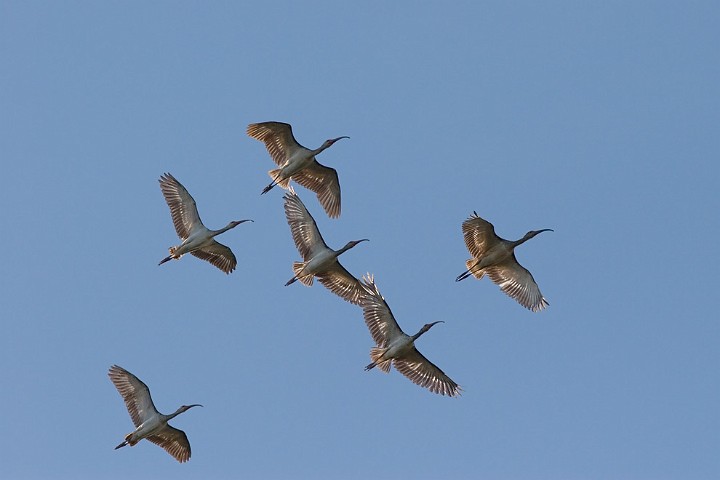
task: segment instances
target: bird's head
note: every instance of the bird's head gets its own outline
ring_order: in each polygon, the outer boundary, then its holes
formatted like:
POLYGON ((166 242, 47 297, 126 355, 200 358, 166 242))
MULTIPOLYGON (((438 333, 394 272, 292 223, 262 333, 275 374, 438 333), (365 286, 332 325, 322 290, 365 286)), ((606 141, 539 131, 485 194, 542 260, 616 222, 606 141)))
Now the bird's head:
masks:
POLYGON ((342 136, 333 139, 329 139, 325 141, 322 147, 323 149, 327 148, 331 146, 336 142, 341 139, 345 138, 349 139, 351 137, 347 136, 342 136))
POLYGON ((418 333, 413 336, 413 340, 415 340, 418 338, 426 332, 436 324, 440 323, 444 323, 444 321, 436 321, 424 325, 421 328, 418 332, 418 333))
POLYGON ((345 250, 352 248, 358 244, 364 241, 369 241, 369 239, 362 239, 358 240, 354 240, 347 243, 345 247, 345 250))
POLYGON ((524 239, 527 240, 531 238, 532 238, 540 233, 547 231, 555 231, 551 229, 542 229, 540 230, 536 230, 530 231, 525 235, 524 239))
POLYGON ((421 329, 422 332, 423 330, 423 333, 427 331, 435 325, 439 323, 446 323, 443 321, 436 321, 424 325, 421 329))
POLYGON ((254 220, 248 219, 243 219, 245 220, 234 221, 230 222, 231 229, 245 222, 254 222, 254 220))
POLYGON ((202 407, 204 406, 200 404, 192 404, 190 405, 183 405, 179 408, 180 412, 181 413, 186 411, 193 407, 199 406, 202 407))

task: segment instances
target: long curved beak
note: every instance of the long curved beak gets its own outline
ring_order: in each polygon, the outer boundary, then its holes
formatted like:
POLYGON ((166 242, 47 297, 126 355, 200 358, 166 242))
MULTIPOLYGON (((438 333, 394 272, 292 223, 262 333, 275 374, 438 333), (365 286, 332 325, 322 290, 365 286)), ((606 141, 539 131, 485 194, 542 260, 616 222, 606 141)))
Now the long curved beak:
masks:
POLYGON ((342 136, 335 138, 330 141, 333 143, 341 139, 350 139, 350 137, 348 136, 342 136))
POLYGON ((436 322, 432 322, 428 325, 433 326, 436 324, 441 323, 446 323, 443 321, 434 321, 436 322))
POLYGON ((254 220, 250 219, 246 219, 242 220, 236 222, 239 224, 247 222, 254 222, 254 220))

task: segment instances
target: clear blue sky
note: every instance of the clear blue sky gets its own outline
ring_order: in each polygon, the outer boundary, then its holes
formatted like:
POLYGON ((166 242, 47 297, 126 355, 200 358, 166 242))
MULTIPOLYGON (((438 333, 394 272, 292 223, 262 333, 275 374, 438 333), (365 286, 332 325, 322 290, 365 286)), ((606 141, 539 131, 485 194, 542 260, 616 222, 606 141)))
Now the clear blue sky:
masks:
POLYGON ((707 479, 720 477, 720 325, 717 319, 720 152, 720 8, 716 2, 439 2, 422 6, 415 2, 5 2, 0 3, 0 179, 2 268, 0 358, 0 477, 11 479, 401 478, 576 479, 707 479), (280 188, 260 197, 273 164, 262 144, 244 135, 248 123, 272 120, 290 122, 300 143, 314 148, 330 137, 349 135, 318 158, 339 171, 344 208, 340 220, 328 220, 309 191, 297 188, 329 245, 338 248, 351 239, 371 239, 345 254, 341 262, 356 276, 371 271, 403 329, 412 333, 428 321, 445 320, 418 341, 419 349, 465 388, 458 400, 431 394, 396 373, 363 372, 373 343, 358 307, 345 303, 320 286, 284 285, 298 256, 283 214, 280 188), (487 280, 454 282, 468 257, 459 225, 474 210, 494 224, 501 237, 515 239, 531 229, 554 228, 520 247, 516 256, 533 274, 551 307, 539 314, 526 311, 487 280), (116 362, 147 382, 161 411, 170 412, 183 403, 204 403, 172 422, 189 435, 194 457, 182 466, 152 443, 113 451, 132 426, 121 399, 105 373, 116 362), (178 240, 156 179, 167 170, 193 193, 205 224, 216 229, 234 219, 254 218, 222 236, 238 257, 239 267, 230 277, 195 257, 156 266, 178 240))

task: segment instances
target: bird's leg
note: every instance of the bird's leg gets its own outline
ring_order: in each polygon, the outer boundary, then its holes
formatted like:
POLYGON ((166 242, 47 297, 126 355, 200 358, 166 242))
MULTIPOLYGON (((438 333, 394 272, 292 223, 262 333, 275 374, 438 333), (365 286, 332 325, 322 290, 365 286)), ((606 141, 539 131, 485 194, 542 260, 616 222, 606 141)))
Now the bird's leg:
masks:
POLYGON ((370 357, 373 362, 365 367, 365 372, 377 366, 379 368, 385 373, 388 373, 390 370, 391 358, 384 358, 389 348, 373 347, 370 351, 370 357))
POLYGON ((312 286, 313 282, 313 275, 305 272, 306 262, 293 262, 292 269, 295 275, 284 285, 287 286, 299 280, 302 283, 307 286, 312 286))
POLYGON ((470 270, 467 270, 455 278, 455 281, 458 282, 470 276, 471 274, 470 270))
POLYGON ((160 261, 158 265, 161 265, 171 260, 172 259, 179 259, 179 256, 175 256, 175 252, 177 251, 178 247, 174 246, 170 246, 172 247, 169 247, 169 251, 170 255, 167 257, 160 261))
POLYGON ((455 281, 458 282, 472 275, 474 270, 477 270, 477 268, 480 264, 480 261, 473 266, 461 274, 456 277, 455 281))
POLYGON ((265 187, 261 193, 261 195, 266 193, 271 190, 274 186, 278 185, 279 181, 282 171, 282 169, 278 169, 268 172, 270 173, 272 178, 273 178, 272 182, 267 186, 265 187))
POLYGON ((274 179, 271 183, 262 190, 261 195, 266 193, 272 189, 277 184, 275 180, 274 179))

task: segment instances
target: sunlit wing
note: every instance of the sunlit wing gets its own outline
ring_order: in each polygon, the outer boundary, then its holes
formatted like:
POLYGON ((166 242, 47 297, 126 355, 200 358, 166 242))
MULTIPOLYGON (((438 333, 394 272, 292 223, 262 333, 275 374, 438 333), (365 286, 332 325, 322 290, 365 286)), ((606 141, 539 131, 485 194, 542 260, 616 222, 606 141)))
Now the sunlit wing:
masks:
POLYGON ((230 248, 214 240, 211 245, 189 252, 194 256, 203 260, 207 261, 218 268, 225 273, 228 274, 236 268, 237 262, 236 258, 230 248))
POLYGON ((147 437, 148 440, 164 449, 172 456, 181 463, 188 461, 191 455, 191 448, 185 432, 165 424, 164 428, 147 437))
POLYGON ((431 392, 443 395, 454 396, 460 395, 461 387, 451 379, 439 368, 422 355, 419 351, 413 347, 412 351, 408 355, 401 359, 393 359, 393 363, 396 369, 414 383, 430 390, 431 392))
POLYGON ((495 233, 493 225, 480 217, 474 212, 469 218, 463 222, 462 227, 465 242, 468 250, 474 258, 480 258, 493 246, 500 240, 495 233))
POLYGON ((386 347, 388 339, 402 335, 404 333, 399 326, 394 317, 389 307, 380 293, 375 283, 372 275, 368 274, 363 277, 362 287, 364 291, 360 298, 360 305, 363 309, 363 314, 365 322, 375 343, 380 347, 386 347))
POLYGON ((485 271, 484 269, 474 268, 479 262, 475 257, 466 261, 466 267, 472 274, 475 278, 480 279, 484 277, 485 271))
POLYGON ((264 122, 262 123, 250 124, 247 128, 247 135, 264 143, 268 152, 273 160, 277 165, 282 167, 286 162, 289 156, 289 151, 302 146, 294 138, 291 125, 280 122, 264 122))
POLYGON ((135 427, 141 425, 147 417, 158 413, 152 401, 148 387, 140 380, 135 376, 121 367, 114 365, 110 369, 108 375, 125 402, 129 414, 135 427))
POLYGON ((519 264, 513 254, 512 256, 501 263, 485 269, 486 275, 496 284, 500 287, 502 291, 525 307, 535 312, 541 310, 550 304, 542 295, 536 282, 530 272, 519 264))
POLYGON ((174 225, 177 233, 181 240, 185 240, 196 227, 202 224, 197 210, 196 203, 194 199, 180 182, 175 179, 171 174, 165 173, 159 180, 160 186, 164 197, 169 207, 174 225))
POLYGON ((304 187, 316 193, 319 201, 325 211, 329 217, 336 218, 340 216, 341 206, 341 194, 339 181, 337 172, 335 169, 321 165, 317 161, 313 161, 309 166, 292 176, 292 179, 304 187))
POLYGON ((321 273, 316 274, 318 281, 331 291, 345 300, 356 305, 360 304, 360 298, 363 290, 358 279, 351 275, 343 266, 336 262, 333 267, 321 273))
POLYGON ((323 239, 319 231, 316 223, 298 196, 291 188, 284 196, 285 200, 284 207, 287 221, 289 225, 295 245, 305 261, 313 257, 315 253, 323 247, 328 248, 323 239))

